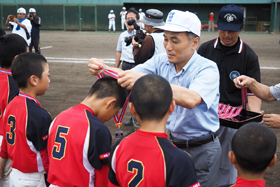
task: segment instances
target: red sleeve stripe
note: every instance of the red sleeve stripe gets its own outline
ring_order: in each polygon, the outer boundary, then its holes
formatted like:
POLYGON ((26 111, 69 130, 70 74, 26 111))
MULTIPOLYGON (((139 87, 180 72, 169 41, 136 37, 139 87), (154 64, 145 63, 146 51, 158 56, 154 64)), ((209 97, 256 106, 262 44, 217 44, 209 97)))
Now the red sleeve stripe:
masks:
POLYGON ((100 160, 108 158, 110 154, 110 152, 106 153, 105 153, 101 155, 99 155, 100 160))

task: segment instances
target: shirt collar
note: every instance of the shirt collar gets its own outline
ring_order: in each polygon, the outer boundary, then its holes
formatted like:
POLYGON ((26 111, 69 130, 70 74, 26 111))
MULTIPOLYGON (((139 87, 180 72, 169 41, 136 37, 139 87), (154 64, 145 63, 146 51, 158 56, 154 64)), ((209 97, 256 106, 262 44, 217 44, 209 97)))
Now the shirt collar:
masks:
POLYGON ((87 110, 95 116, 95 114, 93 110, 89 107, 84 104, 80 103, 76 106, 78 108, 87 110))
MULTIPOLYGON (((239 36, 238 39, 240 42, 240 44, 233 48, 235 49, 231 50, 231 53, 242 53, 242 52, 244 48, 244 43, 240 38, 239 36)), ((222 50, 220 42, 219 43, 220 38, 218 36, 214 41, 213 45, 215 49, 216 48, 222 50)))

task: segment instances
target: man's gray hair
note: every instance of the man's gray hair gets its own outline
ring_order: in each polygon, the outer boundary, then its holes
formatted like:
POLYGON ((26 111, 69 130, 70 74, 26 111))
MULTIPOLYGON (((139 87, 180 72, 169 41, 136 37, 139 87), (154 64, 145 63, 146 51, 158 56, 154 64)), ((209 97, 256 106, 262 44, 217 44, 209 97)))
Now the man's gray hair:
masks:
POLYGON ((188 38, 189 42, 191 42, 194 38, 198 37, 199 39, 199 36, 191 32, 186 32, 186 34, 188 38))

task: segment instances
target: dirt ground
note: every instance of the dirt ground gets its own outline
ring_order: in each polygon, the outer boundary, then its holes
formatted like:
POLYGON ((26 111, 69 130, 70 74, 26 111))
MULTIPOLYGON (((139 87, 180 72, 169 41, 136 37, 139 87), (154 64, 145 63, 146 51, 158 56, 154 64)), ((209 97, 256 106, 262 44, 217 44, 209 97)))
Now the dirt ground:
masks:
MULTIPOLYGON (((42 53, 48 60, 50 65, 51 79, 50 87, 44 96, 38 98, 44 108, 49 111, 54 118, 62 111, 81 102, 88 92, 91 86, 97 79, 89 73, 87 63, 89 58, 94 57, 105 59, 109 62, 113 62, 116 52, 116 46, 120 32, 113 33, 103 32, 72 32, 42 31, 40 40, 42 49, 42 53)), ((240 35, 244 42, 250 45, 259 58, 261 68, 261 75, 262 83, 269 85, 273 85, 280 82, 280 45, 279 43, 280 35, 276 35, 264 33, 241 33, 240 35)), ((280 180, 278 172, 280 169, 280 159, 275 166, 268 169, 265 176, 267 187, 271 187, 280 186, 280 180)), ((262 109, 267 113, 276 113, 280 114, 280 102, 273 102, 271 103, 263 102, 262 109)), ((201 43, 217 37, 218 32, 202 32, 201 39, 201 43)), ((114 133, 117 129, 113 126, 115 121, 111 120, 105 123, 109 128, 113 137, 113 143, 115 142, 114 133)), ((278 138, 278 145, 277 154, 279 158, 280 134, 280 130, 273 129, 278 138)), ((132 126, 120 128, 126 133, 134 130, 132 126)), ((124 118, 124 122, 129 119, 130 113, 127 111, 124 118)))

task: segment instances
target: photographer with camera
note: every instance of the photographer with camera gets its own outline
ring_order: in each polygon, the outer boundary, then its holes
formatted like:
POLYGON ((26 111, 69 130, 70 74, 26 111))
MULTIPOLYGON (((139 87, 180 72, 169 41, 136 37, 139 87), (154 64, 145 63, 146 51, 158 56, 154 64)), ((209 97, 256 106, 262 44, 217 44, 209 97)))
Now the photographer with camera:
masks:
POLYGON ((17 34, 24 38, 27 43, 28 47, 30 45, 31 37, 30 38, 31 33, 31 29, 32 27, 30 22, 27 18, 26 20, 26 10, 22 7, 20 7, 17 11, 17 18, 13 15, 8 15, 6 22, 6 27, 7 25, 9 29, 12 30, 12 33, 17 34))
POLYGON ((32 52, 33 45, 34 46, 35 52, 35 53, 40 54, 39 40, 40 38, 40 28, 39 28, 41 25, 41 18, 37 16, 36 15, 36 10, 34 8, 30 8, 29 11, 29 15, 28 13, 27 17, 30 21, 32 26, 31 35, 31 42, 29 46, 29 52, 32 52))
POLYGON ((135 64, 142 64, 155 55, 163 53, 165 53, 165 49, 163 44, 164 40, 164 39, 163 35, 164 31, 160 29, 155 28, 159 26, 164 26, 163 16, 162 12, 156 9, 148 9, 145 14, 145 15, 140 21, 140 22, 145 24, 146 32, 150 34, 148 35, 147 35, 142 43, 142 45, 139 41, 138 43, 135 36, 133 41, 132 39, 133 48, 133 52, 135 64))
MULTIPOLYGON (((120 36, 119 37, 116 50, 117 50, 115 63, 115 67, 118 68, 122 62, 122 70, 128 70, 136 66, 136 65, 134 61, 133 53, 132 44, 131 44, 133 36, 136 35, 135 24, 139 27, 137 23, 139 23, 139 15, 135 8, 130 8, 125 16, 127 26, 128 30, 122 32, 120 36), (134 20, 129 22, 131 24, 127 24, 129 20, 134 20)), ((123 124, 126 126, 134 125, 132 123, 132 119, 131 119, 123 124)))

